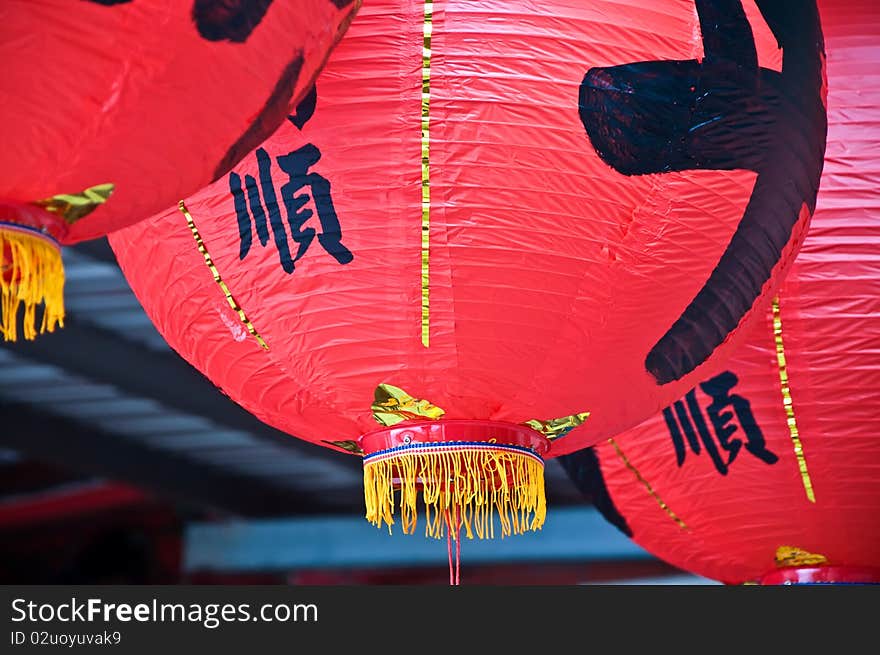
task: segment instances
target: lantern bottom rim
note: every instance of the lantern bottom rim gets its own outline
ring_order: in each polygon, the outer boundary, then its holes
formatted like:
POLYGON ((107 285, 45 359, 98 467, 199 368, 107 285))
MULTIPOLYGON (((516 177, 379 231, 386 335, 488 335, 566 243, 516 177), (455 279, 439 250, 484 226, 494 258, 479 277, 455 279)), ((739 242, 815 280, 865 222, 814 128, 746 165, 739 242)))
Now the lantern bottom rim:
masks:
POLYGON ((546 515, 543 454, 549 449, 549 439, 527 426, 495 421, 441 420, 431 421, 406 421, 362 436, 358 442, 364 452, 364 482, 366 518, 376 526, 387 524, 389 532, 398 511, 404 534, 413 533, 417 522, 417 505, 425 507, 426 536, 440 538, 445 532, 457 536, 461 529, 468 538, 494 538, 497 523, 502 537, 542 528, 546 515))
POLYGON ((758 582, 762 585, 828 584, 880 584, 880 567, 820 565, 816 566, 784 567, 770 572, 761 577, 758 582))
POLYGON ((545 436, 526 425, 500 421, 469 419, 440 419, 436 420, 413 420, 405 421, 362 435, 357 441, 367 459, 390 449, 421 446, 425 447, 458 444, 468 444, 517 448, 529 451, 540 458, 549 451, 550 441, 545 436))

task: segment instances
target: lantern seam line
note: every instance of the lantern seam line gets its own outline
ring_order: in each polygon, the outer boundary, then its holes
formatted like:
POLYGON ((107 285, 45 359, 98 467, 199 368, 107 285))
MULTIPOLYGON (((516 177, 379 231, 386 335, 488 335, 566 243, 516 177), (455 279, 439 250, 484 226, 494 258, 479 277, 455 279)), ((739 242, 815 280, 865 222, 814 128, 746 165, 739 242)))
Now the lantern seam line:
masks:
POLYGON ((257 341, 264 350, 268 351, 269 347, 248 318, 243 309, 234 298, 229 288, 223 280, 210 255, 188 209, 182 199, 178 204, 178 209, 184 214, 188 226, 198 247, 199 252, 203 255, 205 262, 212 274, 214 281, 218 284, 231 308, 236 312, 248 331, 257 341))

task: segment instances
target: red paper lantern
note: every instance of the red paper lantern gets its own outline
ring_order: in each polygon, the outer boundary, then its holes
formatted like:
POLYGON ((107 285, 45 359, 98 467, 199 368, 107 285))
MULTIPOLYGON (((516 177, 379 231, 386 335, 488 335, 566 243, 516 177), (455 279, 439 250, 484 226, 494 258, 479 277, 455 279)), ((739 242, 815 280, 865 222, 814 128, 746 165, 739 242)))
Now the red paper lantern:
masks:
POLYGON ((274 3, 270 0, 47 0, 5 0, 0 7, 0 57, 4 63, 0 115, 0 231, 2 310, 0 331, 6 339, 15 339, 17 308, 26 305, 25 336, 33 339, 35 306, 46 300, 42 330, 50 330, 63 321, 63 271, 57 247, 102 235, 156 213, 219 178, 275 130, 311 86, 328 53, 346 27, 358 3, 353 0, 312 0, 274 3))
POLYGON ((171 345, 231 397, 264 421, 308 441, 364 454, 369 519, 391 522, 392 486, 403 485, 404 530, 414 526, 415 497, 421 488, 430 513, 429 534, 440 534, 447 522, 486 535, 493 510, 501 512, 503 534, 541 526, 544 509, 542 458, 581 448, 642 419, 718 367, 752 314, 759 317, 800 243, 819 182, 825 138, 822 43, 818 18, 810 1, 788 13, 744 11, 739 2, 660 2, 639 10, 618 2, 376 1, 363 8, 295 117, 221 181, 189 198, 176 209, 113 235, 110 241, 138 298, 171 345))
POLYGON ((874 2, 829 2, 819 3, 828 54, 829 118, 828 147, 817 208, 807 239, 771 311, 719 376, 709 377, 660 414, 602 446, 563 459, 575 481, 591 491, 608 517, 650 552, 683 569, 724 582, 880 582, 880 330, 880 196, 876 193, 880 179, 880 12, 874 2), (605 485, 593 477, 598 467, 605 485))

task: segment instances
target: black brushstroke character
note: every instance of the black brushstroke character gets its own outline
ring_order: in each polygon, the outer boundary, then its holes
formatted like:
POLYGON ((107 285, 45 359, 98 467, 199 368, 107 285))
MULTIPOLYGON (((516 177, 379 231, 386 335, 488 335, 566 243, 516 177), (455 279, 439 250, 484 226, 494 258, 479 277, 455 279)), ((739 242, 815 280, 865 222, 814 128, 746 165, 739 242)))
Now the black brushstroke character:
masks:
POLYGON ((677 465, 682 466, 686 457, 685 440, 694 454, 700 454, 702 444, 720 475, 727 475, 729 468, 744 445, 741 439, 732 437, 741 428, 746 440, 745 449, 757 458, 768 464, 775 464, 779 457, 768 449, 763 434, 754 417, 749 401, 740 395, 730 393, 738 382, 737 376, 729 370, 699 385, 701 390, 711 398, 711 402, 705 409, 709 419, 708 425, 699 404, 695 389, 687 393, 683 401, 678 401, 663 410, 663 415, 675 449, 677 465), (719 446, 727 455, 726 461, 722 456, 719 446), (732 422, 735 415, 739 426, 732 422))
POLYGON ((313 85, 296 107, 294 114, 288 116, 288 120, 300 130, 302 130, 305 124, 313 115, 316 108, 317 98, 316 86, 313 85))
POLYGON ((684 377, 707 359, 752 308, 790 239, 804 204, 813 212, 824 159, 827 119, 821 93, 824 67, 824 44, 815 0, 756 0, 756 4, 783 52, 782 72, 759 67, 753 34, 740 0, 695 0, 702 36, 704 60, 648 61, 588 70, 579 89, 579 115, 597 155, 623 175, 657 174, 696 169, 748 169, 758 173, 752 194, 734 235, 703 288, 646 357, 645 367, 661 385, 684 377))
MULTIPOLYGON (((243 188, 241 177, 235 172, 230 173, 229 182, 239 227, 241 261, 249 253, 252 243, 251 215, 260 245, 268 244, 270 227, 283 271, 289 274, 294 272, 296 263, 306 252, 316 236, 321 246, 340 264, 347 264, 353 260, 353 255, 342 242, 341 226, 332 199, 330 182, 323 176, 309 170, 321 159, 321 151, 313 144, 309 143, 284 155, 276 157, 277 166, 290 178, 279 190, 287 219, 285 226, 271 174, 272 159, 264 147, 256 150, 259 182, 251 175, 245 175, 243 188), (321 227, 320 233, 304 224, 316 213, 321 227), (292 257, 287 232, 288 227, 291 239, 297 244, 296 254, 292 257), (316 212, 306 206, 313 199, 316 212)), ((314 88, 298 106, 295 114, 288 117, 300 130, 314 112, 316 97, 314 88)))
POLYGON ((211 41, 229 41, 235 43, 245 43, 250 36, 263 19, 273 0, 194 0, 191 12, 192 19, 200 35, 205 39, 211 41))
MULTIPOLYGON (((217 181, 228 173, 245 155, 256 147, 282 123, 305 62, 305 51, 299 47, 293 49, 288 60, 265 101, 248 126, 226 149, 223 155, 214 167, 211 182, 217 181)), ((274 0, 194 0, 190 14, 195 28, 203 39, 214 42, 226 41, 236 44, 247 43, 253 33, 263 22, 274 0)), ((360 6, 352 0, 329 0, 330 4, 341 10, 350 7, 348 14, 349 19, 360 6)), ((81 0, 104 6, 130 4, 134 0, 81 0)))
MULTIPOLYGON (((262 21, 273 0, 194 0, 191 12, 191 18, 201 37, 209 41, 229 41, 235 43, 244 43, 262 21)), ((88 0, 96 4, 107 6, 129 3, 133 0, 88 0)), ((347 2, 340 6, 336 1, 330 0, 338 8, 343 8, 347 2)))

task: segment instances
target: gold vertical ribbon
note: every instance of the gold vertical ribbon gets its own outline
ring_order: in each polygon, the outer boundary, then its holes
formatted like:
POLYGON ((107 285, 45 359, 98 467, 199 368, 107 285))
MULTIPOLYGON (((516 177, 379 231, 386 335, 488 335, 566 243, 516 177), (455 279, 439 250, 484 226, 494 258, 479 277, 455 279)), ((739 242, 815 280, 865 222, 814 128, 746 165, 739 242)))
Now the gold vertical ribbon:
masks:
POLYGON ((790 435, 806 495, 809 501, 815 503, 815 496, 796 422, 790 390, 788 373, 782 333, 782 324, 779 299, 777 295, 773 300, 772 304, 773 322, 773 330, 779 371, 780 387, 790 435))
POLYGON ((182 212, 185 217, 197 246, 213 276, 214 280, 221 289, 229 305, 238 315, 241 321, 245 326, 249 332, 258 342, 264 350, 269 350, 268 346, 261 336, 247 317, 244 311, 232 295, 228 287, 221 277, 208 251, 189 211, 185 205, 184 201, 180 200, 177 208, 182 212))
POLYGON ((608 439, 609 443, 613 446, 617 454, 621 459, 627 468, 633 473, 636 478, 656 501, 666 514, 683 530, 689 530, 686 525, 669 507, 659 496, 650 484, 630 462, 614 439, 608 439))
POLYGON ((429 121, 431 45, 433 10, 433 0, 425 0, 424 5, 422 69, 421 118, 421 185, 422 193, 421 250, 421 279, 422 309, 421 316, 422 342, 426 349, 429 345, 429 242, 430 220, 429 149, 429 121))

